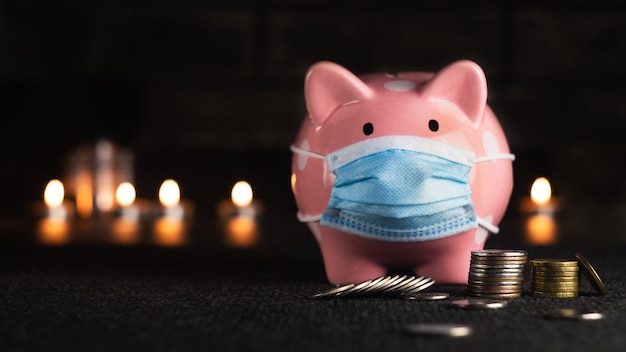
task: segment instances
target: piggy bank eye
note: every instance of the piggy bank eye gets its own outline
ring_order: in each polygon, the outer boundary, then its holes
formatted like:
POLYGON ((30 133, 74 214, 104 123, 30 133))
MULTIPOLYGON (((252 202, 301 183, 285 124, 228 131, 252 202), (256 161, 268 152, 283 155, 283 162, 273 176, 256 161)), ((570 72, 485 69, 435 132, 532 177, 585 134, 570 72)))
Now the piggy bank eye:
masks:
POLYGON ((363 133, 366 135, 370 135, 373 133, 374 129, 374 127, 372 123, 365 123, 363 126, 363 133))
POLYGON ((430 121, 429 119, 428 125, 429 129, 434 132, 438 131, 439 127, 439 124, 437 120, 431 119, 430 121))

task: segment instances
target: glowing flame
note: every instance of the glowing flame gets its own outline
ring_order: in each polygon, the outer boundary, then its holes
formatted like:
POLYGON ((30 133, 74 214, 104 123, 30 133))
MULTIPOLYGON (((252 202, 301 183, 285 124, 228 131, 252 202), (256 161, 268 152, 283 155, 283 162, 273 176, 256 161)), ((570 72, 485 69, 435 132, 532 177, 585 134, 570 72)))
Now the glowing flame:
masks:
POLYGON ((544 205, 550 202, 552 192, 550 183, 545 177, 541 177, 536 179, 532 185, 531 190, 531 198, 533 202, 539 205, 544 205))
POLYGON ((134 203, 136 196, 136 192, 134 186, 128 182, 124 182, 119 185, 116 191, 116 201, 120 206, 125 207, 132 205, 134 203))
POLYGON ((180 201, 180 189, 176 181, 172 180, 173 179, 168 179, 163 182, 159 190, 159 199, 162 205, 166 207, 172 207, 178 205, 180 201))
POLYGON ((55 179, 50 181, 49 181, 45 188, 44 193, 44 200, 46 205, 51 208, 55 207, 59 207, 63 203, 64 197, 64 187, 61 181, 55 179))
POLYGON ((231 193, 231 197, 232 201, 236 206, 240 207, 244 207, 250 205, 253 199, 253 192, 250 184, 244 181, 239 181, 234 185, 231 193))

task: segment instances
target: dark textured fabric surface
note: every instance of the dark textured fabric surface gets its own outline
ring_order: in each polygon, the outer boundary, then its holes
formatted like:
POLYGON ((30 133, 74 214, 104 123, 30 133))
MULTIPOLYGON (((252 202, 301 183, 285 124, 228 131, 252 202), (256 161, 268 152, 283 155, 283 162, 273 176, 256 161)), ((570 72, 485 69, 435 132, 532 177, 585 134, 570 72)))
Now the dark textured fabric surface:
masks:
MULTIPOLYGON (((94 246, 48 248, 25 246, 3 247, 0 253, 0 351, 355 351, 616 351, 626 351, 626 314, 625 245, 526 248, 530 257, 569 258, 578 252, 584 253, 601 275, 610 292, 605 296, 597 295, 584 279, 580 298, 552 299, 526 296, 510 301, 507 308, 494 311, 464 310, 451 307, 449 301, 417 302, 395 299, 379 299, 311 300, 309 294, 330 287, 325 279, 321 260, 315 248, 299 252, 264 250, 229 250, 205 248, 108 247, 94 246), (405 324, 437 322, 470 324, 475 330, 472 336, 456 339, 415 336, 403 332, 405 324), (601 310, 607 317, 599 321, 575 321, 545 319, 542 314, 558 306, 601 310)), ((452 298, 465 298, 462 285, 436 285, 428 290, 451 292, 452 298)))

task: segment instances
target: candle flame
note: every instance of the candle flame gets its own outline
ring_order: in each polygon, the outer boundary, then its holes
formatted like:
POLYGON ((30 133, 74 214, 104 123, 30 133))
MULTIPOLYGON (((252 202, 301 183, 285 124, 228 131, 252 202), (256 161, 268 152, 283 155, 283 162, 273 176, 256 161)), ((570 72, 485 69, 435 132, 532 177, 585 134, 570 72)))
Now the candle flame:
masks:
POLYGON ((250 205, 253 199, 253 192, 251 187, 249 183, 245 181, 239 181, 234 185, 231 193, 231 197, 232 201, 236 206, 240 207, 244 207, 250 205))
POLYGON ((64 197, 64 187, 61 181, 57 179, 52 179, 54 180, 49 181, 45 188, 44 193, 44 200, 45 204, 49 207, 59 207, 63 203, 64 197))
POLYGON ((136 192, 134 187, 131 183, 127 182, 122 182, 118 187, 116 191, 116 201, 120 206, 125 207, 132 205, 134 203, 136 196, 136 192))
POLYGON ((180 201, 180 189, 178 183, 171 179, 169 179, 164 181, 160 187, 159 192, 159 199, 162 205, 166 207, 172 207, 178 205, 180 201))
POLYGON ((550 201, 552 192, 550 182, 544 177, 540 177, 535 180, 532 185, 531 190, 531 198, 533 202, 539 205, 545 205, 550 201))

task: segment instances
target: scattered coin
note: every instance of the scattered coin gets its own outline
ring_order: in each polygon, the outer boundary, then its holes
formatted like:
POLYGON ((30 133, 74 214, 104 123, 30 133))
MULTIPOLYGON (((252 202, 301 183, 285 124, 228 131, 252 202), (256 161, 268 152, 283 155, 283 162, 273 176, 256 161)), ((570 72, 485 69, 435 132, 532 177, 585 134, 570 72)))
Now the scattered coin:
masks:
POLYGON ((336 295, 355 286, 354 284, 347 284, 349 285, 340 286, 321 292, 315 294, 310 297, 312 298, 325 298, 327 297, 336 295))
POLYGON ((390 297, 397 296, 414 295, 423 290, 433 285, 435 281, 429 277, 397 276, 392 277, 388 276, 379 277, 374 279, 365 281, 357 284, 348 284, 336 287, 311 295, 310 297, 316 299, 325 298, 364 297, 390 297))
POLYGON ((452 305, 459 308, 470 309, 497 309, 506 307, 508 301, 485 299, 476 298, 474 299, 465 299, 452 301, 451 304, 452 305))
POLYGON ((564 308, 562 309, 558 309, 551 311, 546 314, 546 317, 551 318, 559 318, 581 320, 596 320, 603 319, 605 315, 600 312, 596 311, 583 311, 576 309, 564 308))
POLYGON ((424 335, 436 336, 449 337, 463 337, 471 335, 473 330, 470 325, 454 324, 430 323, 423 323, 419 324, 411 324, 406 326, 407 332, 415 334, 424 335))
POLYGON ((431 292, 420 292, 418 293, 405 295, 405 299, 408 300, 441 300, 445 299, 449 297, 449 293, 431 292))

